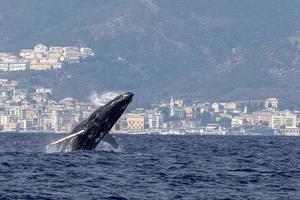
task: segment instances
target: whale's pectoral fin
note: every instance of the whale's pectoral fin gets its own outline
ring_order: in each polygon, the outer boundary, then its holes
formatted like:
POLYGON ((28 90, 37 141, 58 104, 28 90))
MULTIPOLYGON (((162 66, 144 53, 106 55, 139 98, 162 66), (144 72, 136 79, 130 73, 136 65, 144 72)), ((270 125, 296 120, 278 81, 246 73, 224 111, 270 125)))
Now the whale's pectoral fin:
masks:
POLYGON ((113 148, 116 148, 114 149, 118 148, 119 145, 115 137, 111 134, 107 133, 107 135, 106 133, 102 140, 103 141, 110 144, 113 148))
POLYGON ((83 130, 79 131, 73 134, 67 136, 54 142, 53 142, 46 146, 48 147, 56 145, 59 145, 71 140, 74 138, 79 137, 77 136, 81 134, 86 130, 83 130))

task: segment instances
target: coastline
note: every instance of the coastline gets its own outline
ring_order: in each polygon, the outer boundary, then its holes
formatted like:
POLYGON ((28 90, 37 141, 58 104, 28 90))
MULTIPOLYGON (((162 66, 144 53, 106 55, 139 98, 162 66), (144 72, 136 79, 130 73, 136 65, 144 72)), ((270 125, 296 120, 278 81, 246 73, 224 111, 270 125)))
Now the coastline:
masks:
MULTIPOLYGON (((238 133, 233 131, 221 132, 192 132, 188 130, 190 129, 165 129, 167 130, 161 129, 163 130, 153 130, 133 131, 124 130, 120 131, 113 131, 109 132, 112 134, 119 135, 154 135, 181 136, 186 136, 190 135, 199 136, 266 136, 270 137, 275 136, 285 136, 292 137, 290 136, 299 137, 300 135, 285 135, 273 134, 273 135, 262 133, 263 132, 251 133, 240 132, 238 133)), ((68 132, 56 131, 41 131, 32 130, 28 131, 0 131, 0 134, 49 134, 64 135, 68 135, 69 133, 68 132)))

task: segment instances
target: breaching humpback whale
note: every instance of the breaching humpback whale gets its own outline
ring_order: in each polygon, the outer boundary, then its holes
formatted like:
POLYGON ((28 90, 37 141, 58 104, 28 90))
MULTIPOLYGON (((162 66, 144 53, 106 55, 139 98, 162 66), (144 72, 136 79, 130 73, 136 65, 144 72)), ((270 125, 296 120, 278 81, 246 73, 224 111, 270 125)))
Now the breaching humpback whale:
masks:
POLYGON ((81 122, 71 131, 70 135, 54 142, 48 145, 47 148, 51 147, 55 147, 59 152, 69 152, 81 150, 91 150, 95 149, 98 144, 102 141, 109 143, 113 148, 117 148, 118 144, 114 136, 108 133, 113 126, 116 122, 121 116, 129 104, 132 100, 133 94, 128 92, 124 94, 120 95, 106 104, 95 111, 87 118, 81 122))

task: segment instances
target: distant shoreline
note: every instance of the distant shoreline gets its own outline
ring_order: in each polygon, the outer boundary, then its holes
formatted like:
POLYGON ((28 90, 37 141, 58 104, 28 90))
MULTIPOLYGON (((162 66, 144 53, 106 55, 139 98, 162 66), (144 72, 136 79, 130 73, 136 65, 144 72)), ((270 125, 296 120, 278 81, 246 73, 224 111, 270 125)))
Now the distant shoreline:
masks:
MULTIPOLYGON (((178 134, 162 134, 158 132, 160 131, 144 131, 136 132, 138 131, 133 132, 125 131, 119 131, 115 132, 110 132, 111 134, 120 135, 153 135, 158 136, 156 135, 163 136, 244 136, 242 137, 249 136, 255 136, 274 137, 282 136, 287 137, 298 137, 300 136, 290 135, 275 135, 255 134, 244 134, 246 135, 240 134, 214 134, 198 133, 178 134)), ((50 134, 63 135, 67 135, 71 133, 68 133, 64 132, 44 131, 0 131, 0 134, 50 134)))

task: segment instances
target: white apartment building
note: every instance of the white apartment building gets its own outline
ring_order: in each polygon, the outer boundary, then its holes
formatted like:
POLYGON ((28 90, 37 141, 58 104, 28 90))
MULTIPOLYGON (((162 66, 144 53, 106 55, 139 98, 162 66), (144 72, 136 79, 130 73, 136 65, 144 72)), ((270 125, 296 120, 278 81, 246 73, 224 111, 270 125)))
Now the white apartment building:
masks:
POLYGON ((35 52, 38 53, 46 55, 46 54, 48 51, 48 47, 47 46, 42 44, 39 44, 35 46, 34 49, 35 52))
POLYGON ((81 55, 85 57, 90 56, 94 56, 94 53, 91 48, 88 48, 84 47, 86 48, 80 48, 80 52, 83 54, 81 55))
POLYGON ((25 71, 27 69, 28 65, 28 64, 25 60, 24 62, 20 62, 10 63, 9 66, 9 71, 25 71))
POLYGON ((231 125, 233 128, 238 128, 243 126, 244 122, 244 118, 241 116, 235 116, 232 118, 231 125))
POLYGON ((297 118, 295 114, 290 112, 286 112, 284 111, 282 112, 278 112, 273 114, 271 120, 271 126, 269 126, 273 129, 281 129, 279 128, 284 127, 288 129, 296 128, 297 122, 297 118))
POLYGON ((216 102, 212 104, 211 107, 214 113, 216 113, 220 112, 219 106, 220 108, 219 103, 216 102))
POLYGON ((147 116, 147 124, 149 129, 159 129, 163 127, 164 118, 163 114, 159 111, 158 112, 148 113, 147 116))
POLYGON ((54 47, 49 47, 49 52, 58 53, 62 54, 64 50, 63 47, 53 46, 54 47))
POLYGON ((237 106, 236 103, 230 102, 226 103, 223 103, 223 106, 225 110, 231 111, 236 110, 237 106))
POLYGON ((0 63, 0 71, 9 71, 9 67, 8 63, 0 63))
POLYGON ((276 98, 269 98, 265 100, 264 105, 265 103, 265 108, 273 108, 278 109, 278 99, 276 98))

